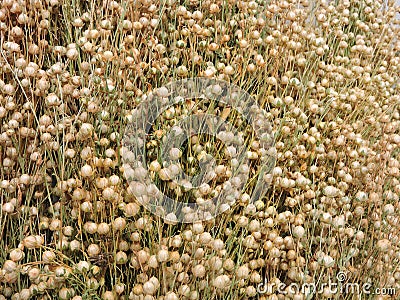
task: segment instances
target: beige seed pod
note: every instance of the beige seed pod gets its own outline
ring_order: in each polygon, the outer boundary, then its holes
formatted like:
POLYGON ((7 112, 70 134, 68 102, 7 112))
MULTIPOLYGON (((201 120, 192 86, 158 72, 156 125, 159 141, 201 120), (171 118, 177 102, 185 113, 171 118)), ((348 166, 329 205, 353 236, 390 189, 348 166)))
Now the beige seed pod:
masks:
POLYGON ((115 256, 115 259, 116 263, 121 265, 122 264, 126 264, 128 262, 128 258, 127 254, 123 251, 118 251, 115 256))
POLYGON ((32 294, 30 289, 25 288, 23 289, 19 292, 19 296, 21 300, 27 300, 31 298, 32 294))
POLYGON ((172 176, 170 170, 168 168, 165 168, 161 169, 158 173, 159 178, 164 181, 167 181, 172 179, 172 176))
POLYGON ((166 300, 177 300, 180 298, 173 292, 167 292, 164 298, 166 300))
POLYGON ((235 263, 232 259, 228 258, 223 262, 223 268, 226 270, 230 272, 231 271, 235 268, 235 263))
POLYGON ((54 252, 52 251, 47 250, 42 253, 42 259, 44 263, 50 263, 55 260, 56 256, 54 252))
POLYGON ((10 259, 15 262, 17 262, 23 259, 25 256, 24 252, 20 249, 18 248, 13 249, 10 253, 10 259))
POLYGON ((126 220, 124 218, 120 217, 116 218, 112 223, 112 226, 115 231, 123 231, 121 230, 125 229, 126 225, 126 220))
POLYGON ((20 183, 21 183, 25 185, 29 185, 31 181, 31 176, 28 174, 22 174, 20 177, 20 183))
POLYGON ((174 213, 170 213, 166 215, 164 221, 165 219, 166 224, 174 225, 178 223, 178 221, 176 215, 174 213))
POLYGON ((155 160, 156 161, 152 161, 149 166, 149 170, 155 172, 159 172, 161 170, 161 166, 159 162, 155 160))
POLYGON ((153 283, 149 281, 148 281, 143 284, 143 292, 147 295, 153 295, 156 291, 156 289, 153 283))
POLYGON ((169 152, 169 158, 173 160, 178 160, 182 155, 182 151, 178 148, 171 148, 169 152))
POLYGON ((11 202, 7 202, 2 205, 2 210, 6 213, 10 214, 14 213, 15 209, 15 207, 11 202))
POLYGON ((33 235, 29 236, 23 239, 22 243, 24 247, 25 247, 29 249, 33 249, 37 247, 38 247, 37 239, 33 236, 31 236, 33 235))
POLYGON ((220 251, 224 249, 225 247, 225 246, 224 242, 220 239, 216 239, 211 242, 212 248, 216 251, 220 251))
POLYGON ((108 187, 103 190, 102 195, 104 199, 105 200, 110 201, 114 201, 116 196, 116 193, 115 193, 113 188, 108 187))
POLYGON ((207 245, 211 242, 212 238, 211 234, 208 232, 204 232, 200 234, 198 242, 203 245, 207 245))
POLYGON ((229 285, 230 284, 230 280, 228 276, 226 275, 219 275, 214 279, 212 283, 214 287, 218 289, 222 289, 229 285))
POLYGON ((59 219, 52 219, 49 225, 49 229, 52 231, 58 231, 62 229, 62 221, 59 219))
POLYGON ((98 289, 100 285, 97 279, 93 277, 89 278, 86 282, 86 286, 90 289, 98 290, 96 289, 98 289))
POLYGON ((249 273, 250 271, 247 265, 243 265, 245 266, 241 266, 237 269, 236 274, 239 279, 247 279, 249 277, 249 273))
POLYGON ((80 261, 76 266, 76 268, 79 272, 84 273, 89 271, 90 269, 90 263, 86 261, 80 261))
POLYGON ((170 245, 175 248, 179 248, 182 244, 182 237, 179 235, 177 235, 173 237, 170 242, 170 245))
POLYGON ((127 217, 131 217, 136 216, 140 209, 140 207, 137 203, 131 202, 133 203, 128 203, 124 208, 124 212, 127 217))
POLYGON ((197 278, 203 278, 205 276, 206 272, 206 270, 204 266, 200 264, 197 265, 192 268, 192 272, 193 276, 195 276, 197 278))
POLYGON ((161 249, 163 250, 159 250, 157 254, 157 258, 158 262, 165 262, 169 260, 169 255, 168 250, 165 250, 161 249))
POLYGON ((93 168, 89 165, 87 164, 83 166, 82 165, 81 172, 82 177, 87 178, 93 176, 94 172, 93 174, 93 168))
POLYGON ((106 235, 110 232, 110 228, 109 224, 102 222, 103 223, 98 224, 97 229, 97 233, 100 235, 106 235))
POLYGON ((67 50, 66 54, 67 58, 71 60, 75 60, 79 57, 79 53, 77 49, 76 48, 72 48, 68 50, 67 50))
POLYGON ((9 273, 14 272, 16 271, 18 267, 17 263, 11 260, 6 260, 3 264, 3 270, 5 270, 5 272, 9 273))
POLYGON ((387 239, 382 239, 378 241, 376 245, 377 245, 378 250, 381 252, 388 252, 391 246, 391 242, 387 239))
POLYGON ((93 222, 89 221, 85 223, 83 227, 86 232, 90 234, 95 234, 97 232, 98 228, 97 224, 93 222))
POLYGON ((145 265, 143 264, 149 263, 150 255, 147 251, 143 250, 140 250, 137 254, 137 256, 139 263, 145 265))
POLYGON ((102 299, 105 300, 113 300, 115 299, 114 294, 112 291, 105 291, 102 296, 102 299))
POLYGON ((125 284, 121 283, 116 283, 118 284, 114 285, 114 289, 117 294, 120 295, 125 291, 125 284))
POLYGON ((4 282, 8 284, 12 284, 16 282, 18 278, 18 273, 16 272, 9 272, 5 274, 4 273, 3 282, 4 282))
POLYGON ((111 51, 108 50, 104 52, 103 55, 103 59, 106 61, 111 61, 113 59, 114 55, 111 51))
POLYGON ((109 177, 109 182, 111 186, 116 186, 120 183, 120 179, 119 176, 115 175, 113 175, 109 177))
POLYGON ((101 178, 96 178, 95 180, 95 184, 97 188, 102 189, 103 189, 107 188, 109 183, 108 179, 104 177, 99 177, 101 178))
POLYGON ((192 232, 195 234, 200 234, 204 231, 204 227, 202 223, 194 223, 192 226, 192 232))
POLYGON ((73 295, 74 293, 73 289, 68 288, 64 287, 60 289, 58 293, 59 299, 64 300, 70 299, 73 295))
POLYGON ((149 267, 154 269, 158 268, 158 261, 156 255, 151 255, 148 260, 148 263, 149 267))
POLYGON ((28 272, 28 276, 31 281, 33 281, 39 277, 40 273, 40 269, 36 267, 31 267, 33 268, 30 268, 28 272))
POLYGON ((87 201, 83 202, 80 206, 80 208, 83 212, 87 213, 91 212, 93 208, 92 203, 91 203, 87 201))
POLYGON ((129 243, 127 241, 123 240, 122 239, 118 245, 118 250, 123 251, 128 251, 129 249, 129 243))
POLYGON ((96 244, 90 244, 87 249, 87 254, 88 252, 89 257, 95 257, 99 255, 101 250, 99 246, 96 244))
POLYGON ((296 238, 302 238, 305 234, 305 230, 303 226, 296 226, 293 230, 293 236, 296 238))

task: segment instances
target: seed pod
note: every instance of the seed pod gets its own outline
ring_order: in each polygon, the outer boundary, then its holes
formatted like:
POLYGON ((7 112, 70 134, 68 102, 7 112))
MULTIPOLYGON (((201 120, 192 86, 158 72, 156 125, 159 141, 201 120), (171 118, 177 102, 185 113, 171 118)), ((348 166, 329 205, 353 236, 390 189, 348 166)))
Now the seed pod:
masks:
POLYGON ((52 251, 47 250, 42 253, 42 259, 44 263, 50 263, 55 260, 56 256, 54 252, 52 251))
POLYGON ((143 265, 149 262, 150 256, 148 252, 144 250, 140 250, 137 254, 137 256, 139 263, 143 265))
POLYGON ((117 294, 120 295, 124 292, 125 288, 125 284, 121 283, 118 283, 114 285, 114 289, 117 294))
POLYGON ((124 208, 124 212, 127 217, 131 217, 135 216, 139 212, 140 208, 138 204, 134 203, 127 203, 124 208))
POLYGON ((126 264, 128 260, 128 258, 127 254, 123 251, 118 251, 115 256, 115 259, 116 263, 121 265, 122 264, 126 264))
POLYGON ((149 166, 149 170, 155 172, 159 172, 161 170, 161 166, 159 162, 155 160, 156 161, 152 161, 149 166))
POLYGON ((197 278, 203 278, 205 276, 206 272, 205 267, 203 265, 199 264, 197 265, 192 268, 192 272, 193 276, 195 276, 197 278))
POLYGON ((70 288, 69 288, 64 287, 60 289, 58 295, 61 300, 66 300, 71 298, 74 294, 74 290, 70 288))
POLYGON ((91 166, 87 164, 85 165, 81 168, 81 173, 82 177, 87 178, 92 176, 93 174, 93 170, 91 166))
POLYGON ((33 281, 39 277, 40 273, 40 269, 35 267, 32 267, 28 272, 28 276, 31 281, 33 281))
POLYGON ((22 243, 24 247, 25 247, 29 249, 33 249, 37 247, 38 247, 37 239, 33 236, 31 236, 33 235, 29 236, 23 239, 22 243))
POLYGON ((32 294, 30 289, 25 288, 23 289, 19 292, 19 296, 21 300, 27 300, 31 298, 32 294))
POLYGON ((69 243, 69 247, 72 252, 77 251, 81 249, 81 243, 77 240, 73 240, 69 243))
POLYGON ((168 261, 169 258, 169 254, 167 250, 159 250, 159 252, 157 254, 157 258, 158 262, 164 262, 168 261))
POLYGON ((167 292, 167 293, 164 298, 166 300, 177 300, 180 298, 173 292, 167 292))
POLYGON ((112 291, 105 291, 102 296, 102 299, 105 300, 113 300, 115 299, 114 294, 112 291))
POLYGON ((248 267, 245 265, 243 266, 241 266, 237 269, 236 274, 239 279, 247 279, 249 276, 249 271, 250 271, 248 267))
POLYGON ((148 262, 149 267, 154 269, 158 268, 158 261, 156 255, 153 255, 149 257, 148 262))
POLYGON ((226 275, 219 275, 214 279, 212 283, 214 287, 218 289, 222 289, 229 285, 230 284, 230 280, 228 276, 226 275))
POLYGON ((6 213, 10 214, 14 213, 15 209, 14 205, 12 203, 8 202, 6 204, 5 202, 2 206, 2 210, 6 213))
POLYGON ((153 283, 149 281, 148 281, 143 284, 143 292, 147 295, 153 295, 156 291, 156 289, 153 283))
POLYGON ((6 270, 4 271, 8 273, 15 272, 17 269, 18 265, 14 261, 10 260, 6 260, 3 265, 3 270, 6 270))
POLYGON ((126 226, 126 220, 124 218, 120 217, 117 218, 113 221, 112 226, 115 231, 122 231, 126 226))
POLYGON ((97 233, 100 235, 107 235, 110 231, 110 227, 107 223, 101 222, 103 223, 98 224, 97 229, 97 233))
POLYGON ((159 178, 164 181, 167 181, 172 179, 171 173, 169 169, 168 168, 165 168, 161 169, 158 173, 159 178))
POLYGON ((93 222, 89 222, 91 221, 87 222, 86 222, 83 227, 86 232, 90 234, 95 234, 97 232, 98 228, 97 224, 93 222))
POLYGON ((90 269, 90 263, 86 261, 80 261, 76 266, 76 268, 79 272, 84 273, 88 272, 90 269))
POLYGON ((87 249, 87 254, 88 252, 89 257, 95 257, 99 255, 101 250, 100 251, 100 247, 96 244, 90 244, 87 249))
POLYGON ((15 262, 17 262, 23 259, 25 256, 24 252, 20 249, 18 248, 13 249, 10 253, 10 259, 15 262))
POLYGON ((387 239, 382 239, 377 242, 377 247, 380 252, 388 252, 388 250, 389 250, 391 246, 391 242, 387 239))

